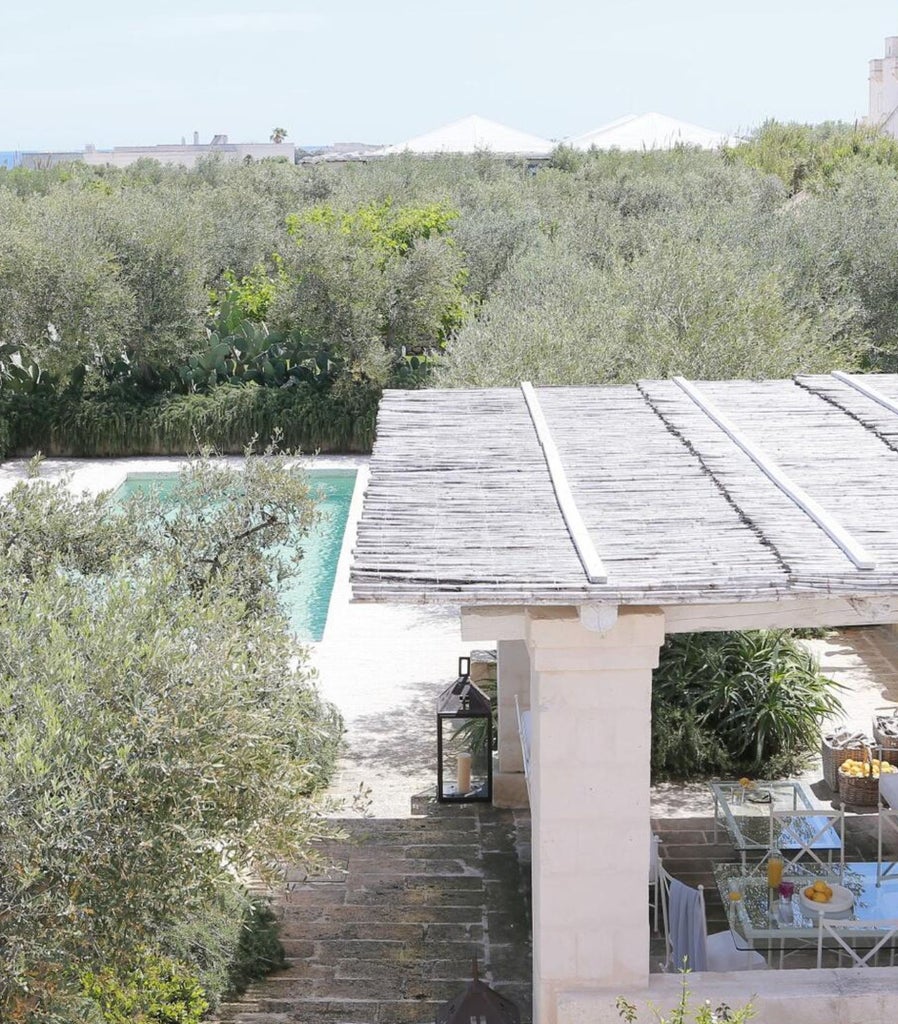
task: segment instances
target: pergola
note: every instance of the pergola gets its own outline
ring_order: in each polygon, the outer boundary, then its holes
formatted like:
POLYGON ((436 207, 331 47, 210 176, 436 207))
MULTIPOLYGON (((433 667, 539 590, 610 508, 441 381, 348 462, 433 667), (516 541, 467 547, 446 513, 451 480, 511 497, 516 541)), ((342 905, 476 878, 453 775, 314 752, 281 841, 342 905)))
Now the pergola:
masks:
MULTIPOLYGON (((649 974, 649 924, 645 907, 649 852, 649 765, 652 673, 666 632, 898 622, 898 375, 856 376, 836 373, 777 381, 644 381, 632 386, 387 392, 383 398, 352 573, 354 596, 359 601, 458 603, 464 639, 497 641, 499 660, 499 738, 496 800, 513 803, 524 795, 514 701, 532 709, 531 802, 533 823, 534 1003, 537 1024, 572 1024, 616 1019, 613 997, 621 993, 666 1001, 678 979, 649 974)), ((898 969, 770 972, 763 977, 702 975, 691 983, 700 995, 720 993, 732 1005, 761 991, 765 1021, 893 1020, 888 998, 898 987, 898 969)))

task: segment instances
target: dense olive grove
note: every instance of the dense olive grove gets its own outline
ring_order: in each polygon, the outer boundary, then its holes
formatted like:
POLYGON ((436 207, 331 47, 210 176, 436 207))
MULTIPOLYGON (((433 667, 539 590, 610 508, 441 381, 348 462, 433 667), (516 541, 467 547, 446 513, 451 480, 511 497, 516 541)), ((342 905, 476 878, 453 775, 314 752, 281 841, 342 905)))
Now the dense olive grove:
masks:
POLYGON ((828 124, 815 129, 770 123, 747 145, 720 153, 576 153, 562 148, 537 172, 483 156, 426 160, 407 156, 344 166, 232 165, 210 162, 191 172, 143 161, 124 171, 73 166, 43 171, 0 171, 0 414, 0 447, 109 452, 176 449, 199 432, 238 450, 249 434, 285 424, 288 442, 349 449, 368 445, 380 387, 618 381, 680 373, 694 377, 771 376, 841 367, 891 368, 898 364, 898 146, 863 129, 828 124))

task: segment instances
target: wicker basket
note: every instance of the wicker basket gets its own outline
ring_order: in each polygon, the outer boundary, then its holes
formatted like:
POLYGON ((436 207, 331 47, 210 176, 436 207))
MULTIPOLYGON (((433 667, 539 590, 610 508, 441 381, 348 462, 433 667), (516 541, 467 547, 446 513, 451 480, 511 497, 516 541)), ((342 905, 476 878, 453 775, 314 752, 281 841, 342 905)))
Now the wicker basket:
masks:
POLYGON ((839 793, 840 787, 840 781, 839 768, 844 761, 850 759, 864 760, 867 748, 863 745, 840 747, 835 747, 824 737, 821 741, 821 754, 824 780, 833 792, 839 793))
POLYGON ((874 708, 873 725, 873 733, 876 743, 881 749, 880 757, 892 764, 898 766, 898 736, 892 736, 882 731, 881 723, 886 719, 893 719, 898 717, 898 708, 890 707, 874 708))
POLYGON ((839 795, 843 804, 853 806, 876 806, 878 801, 879 783, 878 777, 869 778, 849 776, 840 772, 839 787, 839 795))
MULTIPOLYGON (((843 805, 860 806, 877 806, 879 801, 879 776, 860 777, 852 776, 843 771, 840 766, 838 774, 839 778, 838 782, 840 799, 843 805)), ((870 751, 866 747, 862 749, 860 760, 866 762, 871 760, 870 751)))

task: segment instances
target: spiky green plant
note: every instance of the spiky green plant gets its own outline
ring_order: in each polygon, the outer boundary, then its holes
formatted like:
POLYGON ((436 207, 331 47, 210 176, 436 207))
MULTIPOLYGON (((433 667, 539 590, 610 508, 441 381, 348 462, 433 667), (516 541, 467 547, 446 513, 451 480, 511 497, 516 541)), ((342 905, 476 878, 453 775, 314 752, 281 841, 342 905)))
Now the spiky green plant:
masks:
POLYGON ((821 720, 841 711, 837 683, 821 674, 813 655, 787 630, 682 634, 667 637, 653 683, 653 767, 657 775, 690 775, 706 771, 762 771, 776 761, 785 766, 795 763, 818 742, 821 720), (674 745, 667 742, 669 727, 680 731, 680 742, 674 745))

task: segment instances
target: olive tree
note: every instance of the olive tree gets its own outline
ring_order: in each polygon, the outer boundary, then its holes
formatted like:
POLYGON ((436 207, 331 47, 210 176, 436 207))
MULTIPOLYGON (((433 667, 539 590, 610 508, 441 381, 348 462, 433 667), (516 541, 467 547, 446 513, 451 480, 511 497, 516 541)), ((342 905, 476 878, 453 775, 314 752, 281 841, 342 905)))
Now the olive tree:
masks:
POLYGON ((0 1019, 14 1021, 41 1020, 74 1004, 82 974, 108 967, 125 969, 140 950, 165 949, 172 935, 249 874, 274 872, 279 860, 309 858, 311 841, 329 831, 314 798, 333 770, 341 729, 338 713, 320 698, 303 649, 294 641, 271 593, 271 578, 296 566, 297 557, 272 552, 295 541, 314 519, 308 483, 279 457, 249 458, 244 476, 202 458, 184 473, 177 503, 166 510, 147 498, 123 507, 69 495, 60 485, 22 485, 0 504, 4 525, 23 520, 0 574, 0 867, 0 1019))

